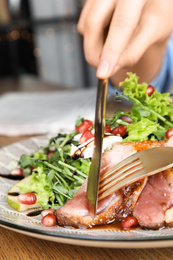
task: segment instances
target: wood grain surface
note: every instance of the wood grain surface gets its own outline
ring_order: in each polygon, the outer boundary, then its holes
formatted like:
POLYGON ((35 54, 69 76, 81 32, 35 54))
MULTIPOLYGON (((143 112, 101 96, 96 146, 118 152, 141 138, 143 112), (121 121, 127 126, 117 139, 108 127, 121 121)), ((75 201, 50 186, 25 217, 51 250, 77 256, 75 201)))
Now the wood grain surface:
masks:
POLYGON ((4 228, 0 227, 0 260, 38 260, 51 260, 55 259, 70 260, 103 260, 107 259, 124 260, 164 260, 173 259, 173 248, 141 249, 108 249, 89 247, 76 246, 72 245, 62 244, 58 243, 30 237, 16 232, 10 231, 4 228))

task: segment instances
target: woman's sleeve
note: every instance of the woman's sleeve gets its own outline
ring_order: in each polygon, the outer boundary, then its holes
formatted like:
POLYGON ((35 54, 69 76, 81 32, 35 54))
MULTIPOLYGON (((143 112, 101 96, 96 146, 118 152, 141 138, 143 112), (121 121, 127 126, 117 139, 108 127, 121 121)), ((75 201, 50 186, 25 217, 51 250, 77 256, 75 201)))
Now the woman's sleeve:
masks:
POLYGON ((173 84, 173 35, 172 35, 169 40, 167 46, 161 69, 160 70, 156 77, 150 82, 148 83, 150 84, 156 88, 157 88, 158 91, 163 93, 165 92, 169 92, 171 87, 173 84))
MULTIPOLYGON (((171 90, 171 86, 173 86, 173 34, 172 34, 168 42, 164 57, 162 65, 160 70, 156 77, 150 82, 147 84, 154 86, 158 91, 163 93, 172 91, 171 90)), ((114 89, 109 80, 109 88, 108 88, 110 93, 115 94, 115 89, 114 89)))

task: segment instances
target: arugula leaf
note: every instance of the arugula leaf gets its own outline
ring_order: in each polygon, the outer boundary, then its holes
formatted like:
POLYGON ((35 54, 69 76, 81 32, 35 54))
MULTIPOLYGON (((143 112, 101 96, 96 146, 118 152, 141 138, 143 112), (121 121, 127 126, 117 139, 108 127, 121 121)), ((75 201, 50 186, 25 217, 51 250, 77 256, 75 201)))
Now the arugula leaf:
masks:
POLYGON ((123 125, 128 125, 128 123, 120 119, 123 116, 127 116, 131 118, 134 123, 136 120, 136 116, 134 116, 128 113, 123 111, 124 110, 117 110, 115 114, 112 116, 110 115, 106 117, 106 124, 107 124, 113 128, 117 126, 121 123, 123 125))
POLYGON ((72 138, 77 134, 73 132, 69 134, 60 134, 55 137, 51 139, 48 146, 43 147, 43 152, 37 151, 31 156, 26 155, 22 155, 19 161, 19 166, 23 169, 30 167, 34 167, 30 181, 30 184, 21 184, 20 188, 22 192, 35 192, 37 196, 37 201, 45 208, 51 207, 53 208, 57 208, 64 205, 67 201, 72 198, 79 188, 83 183, 86 178, 90 165, 90 159, 86 159, 82 158, 74 159, 71 156, 71 148, 70 144, 75 142, 72 138), (47 155, 51 146, 55 146, 56 149, 53 156, 48 159, 47 155))
POLYGON ((19 162, 20 167, 23 169, 28 168, 26 167, 34 166, 35 162, 35 159, 34 158, 24 154, 22 155, 21 156, 19 162))
POLYGON ((84 119, 84 118, 79 116, 76 121, 75 126, 76 127, 83 123, 84 119))

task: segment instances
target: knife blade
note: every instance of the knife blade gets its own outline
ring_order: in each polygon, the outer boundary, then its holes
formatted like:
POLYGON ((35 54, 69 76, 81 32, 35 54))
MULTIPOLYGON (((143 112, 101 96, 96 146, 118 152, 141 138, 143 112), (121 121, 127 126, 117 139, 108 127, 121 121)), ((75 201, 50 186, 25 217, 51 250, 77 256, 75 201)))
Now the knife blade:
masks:
POLYGON ((102 156, 102 146, 104 135, 105 121, 106 107, 107 85, 108 80, 106 79, 98 79, 97 92, 96 102, 95 117, 95 130, 94 147, 93 154, 89 171, 87 187, 87 195, 89 208, 89 212, 92 218, 94 219, 96 215, 97 208, 98 192, 99 184, 100 172, 102 156))

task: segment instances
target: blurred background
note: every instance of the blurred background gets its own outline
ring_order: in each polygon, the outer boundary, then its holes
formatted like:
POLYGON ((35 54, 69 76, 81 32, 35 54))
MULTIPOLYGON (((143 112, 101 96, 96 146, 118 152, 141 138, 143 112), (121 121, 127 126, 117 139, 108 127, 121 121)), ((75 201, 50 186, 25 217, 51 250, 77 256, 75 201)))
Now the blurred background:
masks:
POLYGON ((96 85, 95 70, 90 67, 85 61, 83 51, 82 37, 78 33, 76 27, 83 4, 84 0, 0 0, 0 91, 17 90, 17 88, 27 88, 27 91, 37 86, 44 87, 45 84, 48 84, 56 89, 56 87, 62 88, 85 88, 96 85))

